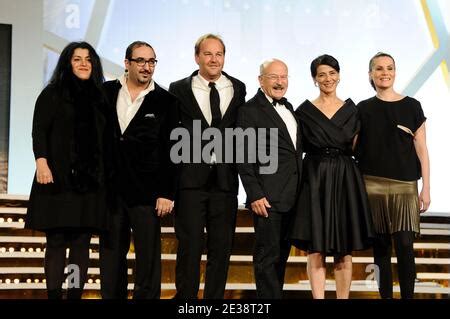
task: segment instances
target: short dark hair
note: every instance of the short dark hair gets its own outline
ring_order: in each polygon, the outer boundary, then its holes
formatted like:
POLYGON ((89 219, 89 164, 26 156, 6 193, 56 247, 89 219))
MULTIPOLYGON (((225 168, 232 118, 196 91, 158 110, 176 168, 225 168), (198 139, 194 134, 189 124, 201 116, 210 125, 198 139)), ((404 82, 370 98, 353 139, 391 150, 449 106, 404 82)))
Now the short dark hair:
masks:
POLYGON ((125 55, 125 60, 126 58, 128 60, 132 58, 133 50, 140 47, 145 46, 146 46, 152 49, 155 54, 156 54, 155 51, 151 45, 144 41, 134 41, 127 47, 125 55))
POLYGON ((225 55, 225 45, 223 41, 219 35, 217 35, 209 33, 202 36, 196 41, 194 49, 195 49, 195 55, 199 55, 200 51, 200 47, 203 41, 209 39, 214 39, 218 41, 222 44, 223 48, 223 52, 225 55))
MULTIPOLYGON (((393 57, 389 54, 384 52, 378 52, 370 59, 369 66, 369 72, 371 72, 373 68, 375 59, 382 57, 386 57, 391 58, 394 64, 394 69, 395 67, 395 61, 393 57)), ((370 77, 370 83, 374 90, 376 90, 375 84, 374 83, 372 79, 370 77)))
POLYGON ((88 50, 92 67, 92 70, 90 78, 97 87, 100 87, 104 80, 103 70, 101 63, 100 58, 93 47, 88 43, 83 41, 81 42, 71 42, 65 47, 61 53, 54 71, 50 80, 48 84, 54 85, 62 88, 65 84, 64 84, 71 74, 73 75, 71 60, 75 50, 79 48, 88 50))
POLYGON ((338 61, 334 57, 330 55, 324 54, 314 59, 311 63, 310 69, 311 75, 314 79, 317 75, 317 68, 321 65, 327 65, 331 67, 337 71, 339 74, 340 70, 340 67, 338 61))

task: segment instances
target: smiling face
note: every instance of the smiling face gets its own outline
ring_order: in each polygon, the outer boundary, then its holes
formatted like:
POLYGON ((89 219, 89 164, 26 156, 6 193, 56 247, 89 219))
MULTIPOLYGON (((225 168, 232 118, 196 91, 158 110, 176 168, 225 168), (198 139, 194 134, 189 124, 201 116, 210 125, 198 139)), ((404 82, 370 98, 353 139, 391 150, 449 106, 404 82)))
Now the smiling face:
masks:
MULTIPOLYGON (((128 71, 128 81, 129 81, 138 86, 147 85, 151 82, 153 74, 155 69, 155 65, 151 66, 149 63, 145 63, 143 66, 139 66, 135 61, 131 61, 127 59, 125 61, 125 67, 128 71)), ((139 59, 143 59, 147 61, 151 59, 155 59, 156 57, 154 50, 152 48, 143 45, 135 48, 132 50, 131 59, 135 60, 139 59)))
POLYGON ((328 94, 335 92, 340 79, 340 76, 338 71, 332 67, 328 65, 319 65, 317 68, 317 74, 314 79, 318 86, 321 92, 328 94))
POLYGON ((72 68, 73 74, 82 80, 87 80, 90 78, 92 70, 91 58, 90 57, 89 50, 87 49, 80 48, 76 48, 72 56, 71 61, 72 68))
POLYGON ((272 98, 277 99, 281 99, 286 93, 288 86, 288 69, 285 63, 279 60, 275 60, 264 68, 263 73, 258 77, 260 85, 265 94, 272 98))
POLYGON ((369 72, 369 76, 372 81, 377 89, 387 89, 393 87, 396 75, 395 64, 392 58, 384 56, 373 59, 371 67, 371 71, 369 72))
POLYGON ((213 81, 217 80, 220 76, 224 65, 224 59, 225 57, 224 48, 221 42, 216 39, 208 38, 201 42, 198 54, 195 55, 195 60, 199 67, 199 73, 201 76, 209 81, 213 81))

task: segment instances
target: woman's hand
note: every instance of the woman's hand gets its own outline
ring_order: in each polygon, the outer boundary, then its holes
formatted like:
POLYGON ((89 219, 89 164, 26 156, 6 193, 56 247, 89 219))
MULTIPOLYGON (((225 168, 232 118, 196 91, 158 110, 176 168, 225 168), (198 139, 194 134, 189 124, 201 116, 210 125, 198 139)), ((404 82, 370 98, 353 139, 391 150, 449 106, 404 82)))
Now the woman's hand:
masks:
POLYGON ((431 200, 430 197, 430 192, 429 188, 422 188, 422 190, 420 193, 419 197, 419 201, 420 213, 423 213, 429 208, 431 200))
POLYGON ((45 184, 54 183, 52 173, 47 163, 47 159, 45 158, 39 158, 37 159, 36 160, 36 179, 39 184, 45 184))

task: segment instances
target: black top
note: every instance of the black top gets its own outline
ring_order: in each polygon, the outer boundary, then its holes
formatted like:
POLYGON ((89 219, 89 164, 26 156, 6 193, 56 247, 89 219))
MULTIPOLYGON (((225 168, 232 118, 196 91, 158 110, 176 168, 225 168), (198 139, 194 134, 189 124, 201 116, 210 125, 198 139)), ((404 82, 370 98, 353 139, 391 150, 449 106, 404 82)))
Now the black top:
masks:
POLYGON ((420 102, 413 98, 407 96, 400 100, 391 102, 383 101, 375 96, 371 98, 363 101, 358 104, 358 113, 361 124, 361 128, 356 149, 356 155, 359 166, 363 174, 384 177, 398 180, 409 181, 418 180, 421 176, 420 162, 417 156, 414 144, 414 135, 417 130, 426 120, 420 102))

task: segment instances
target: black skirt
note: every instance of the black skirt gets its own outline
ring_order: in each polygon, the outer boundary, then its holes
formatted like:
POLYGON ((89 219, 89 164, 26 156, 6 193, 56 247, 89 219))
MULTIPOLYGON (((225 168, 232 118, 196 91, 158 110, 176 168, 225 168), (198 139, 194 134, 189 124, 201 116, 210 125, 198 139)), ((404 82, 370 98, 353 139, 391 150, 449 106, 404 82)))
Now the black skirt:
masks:
POLYGON ((106 189, 103 187, 95 191, 91 191, 86 193, 79 193, 72 191, 53 191, 54 185, 50 184, 42 185, 34 181, 30 195, 25 223, 25 228, 43 231, 58 229, 77 228, 89 229, 94 233, 106 230, 108 226, 108 213, 106 195, 106 189))

